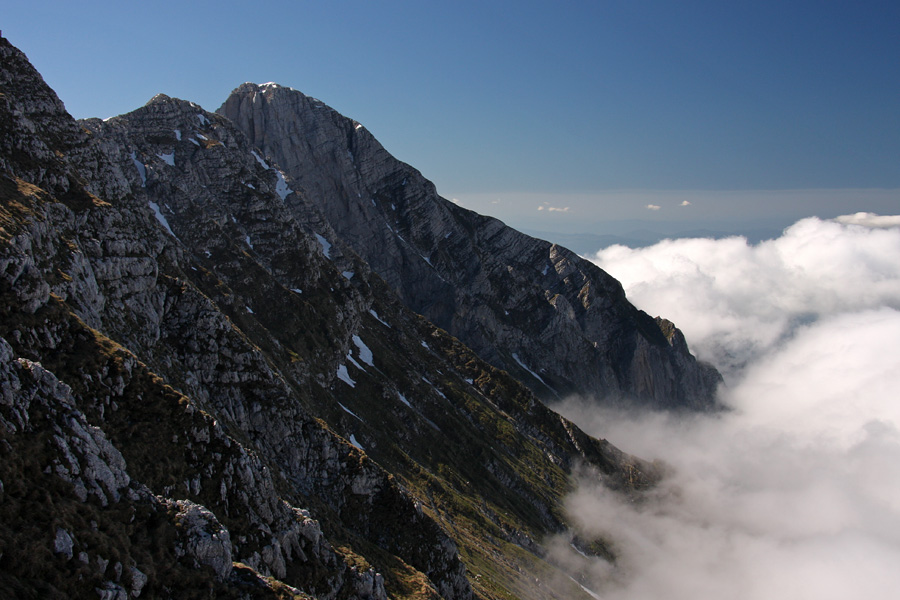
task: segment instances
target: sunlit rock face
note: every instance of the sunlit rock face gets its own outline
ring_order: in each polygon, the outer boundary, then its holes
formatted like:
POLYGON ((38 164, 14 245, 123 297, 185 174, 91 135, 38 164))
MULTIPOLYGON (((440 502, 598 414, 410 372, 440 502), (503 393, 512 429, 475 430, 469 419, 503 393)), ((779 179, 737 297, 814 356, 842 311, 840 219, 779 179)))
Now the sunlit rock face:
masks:
POLYGON ((289 95, 347 129, 341 140, 326 125, 311 141, 335 158, 303 173, 283 165, 227 118, 160 94, 139 109, 113 119, 74 121, 21 52, 0 37, 0 587, 26 597, 182 597, 190 589, 203 597, 438 598, 510 597, 570 598, 572 589, 546 584, 558 576, 540 541, 568 527, 562 504, 577 467, 619 494, 633 494, 657 480, 660 469, 589 436, 544 406, 530 390, 477 355, 504 366, 543 393, 577 388, 576 363, 607 390, 662 404, 707 406, 706 396, 676 390, 701 387, 701 374, 679 336, 629 306, 616 282, 563 249, 529 239, 493 221, 439 201, 418 173, 394 161, 362 128, 292 91, 289 95), (336 190, 360 190, 338 213, 374 209, 342 222, 323 199, 328 180, 336 190), (552 347, 571 377, 550 373, 540 363, 552 347), (469 332, 478 354, 410 307, 452 331, 469 332), (336 165, 372 155, 355 179, 336 165), (371 239, 358 250, 345 226, 371 239), (381 246, 381 257, 363 253, 369 243, 381 246), (350 144, 359 158, 339 155, 350 144))
MULTIPOLYGON (((664 333, 653 319, 633 307, 626 299, 619 283, 606 273, 562 247, 529 237, 494 219, 461 208, 439 197, 433 185, 412 167, 393 158, 363 126, 298 91, 273 84, 244 84, 235 90, 218 112, 230 119, 306 193, 302 196, 320 210, 336 233, 388 283, 408 306, 463 341, 488 362, 511 373, 545 399, 576 394, 615 403, 635 403, 663 407, 710 407, 719 378, 713 369, 696 362, 678 336, 664 333)), ((305 203, 288 198, 287 205, 295 215, 308 212, 305 203)))

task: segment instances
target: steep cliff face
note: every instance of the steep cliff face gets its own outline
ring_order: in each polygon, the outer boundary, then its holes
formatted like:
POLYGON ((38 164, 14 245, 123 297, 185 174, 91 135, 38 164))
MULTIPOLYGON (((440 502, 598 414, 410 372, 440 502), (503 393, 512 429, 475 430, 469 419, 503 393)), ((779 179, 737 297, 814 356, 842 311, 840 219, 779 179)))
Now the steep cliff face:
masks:
MULTIPOLYGON (((3 118, 20 126, 8 138, 16 144, 4 157, 0 295, 3 299, 4 364, 21 365, 3 372, 4 480, 10 484, 3 498, 9 537, 3 536, 4 575, 11 589, 81 595, 94 588, 116 597, 120 593, 163 595, 182 589, 242 590, 247 594, 291 595, 291 586, 266 582, 265 576, 277 577, 327 597, 386 597, 382 579, 370 568, 360 569, 323 539, 321 528, 302 507, 302 495, 285 490, 285 475, 272 476, 271 461, 235 427, 205 411, 166 383, 185 389, 192 380, 208 375, 213 381, 204 387, 205 399, 226 383, 250 385, 258 396, 273 395, 270 379, 279 379, 252 344, 200 290, 181 275, 189 260, 144 197, 137 199, 116 160, 121 147, 109 140, 95 142, 90 132, 74 123, 21 54, 3 41, 3 118), (45 519, 57 524, 53 539, 54 556, 14 553, 18 531, 37 527, 28 517, 35 494, 47 506, 45 519), (97 329, 106 331, 166 371, 182 356, 178 375, 164 379, 97 329), (86 181, 107 191, 113 204, 90 193, 86 181), (127 578, 132 566, 147 576, 136 584, 127 578), (94 534, 105 523, 118 528, 113 536, 94 534), (145 520, 131 527, 120 520, 137 514, 145 520), (178 327, 191 330, 189 337, 176 340, 178 327), (138 485, 136 493, 123 493, 128 484, 138 485), (168 342, 185 352, 166 352, 168 342), (205 345, 203 357, 189 353, 205 345), (47 392, 31 381, 47 382, 47 392), (53 475, 72 486, 60 486, 53 475)), ((448 538, 393 484, 389 476, 301 409, 287 415, 292 428, 309 428, 304 459, 339 487, 363 476, 367 485, 357 486, 360 497, 388 495, 412 518, 411 527, 438 550, 420 553, 435 580, 466 598, 467 585, 448 538)), ((223 394, 207 407, 221 410, 219 402, 250 400, 235 391, 223 394)), ((147 174, 131 164, 140 182, 147 174)), ((39 528, 31 544, 47 535, 39 528)), ((377 519, 364 505, 358 511, 377 519)))
POLYGON ((657 477, 656 468, 589 437, 542 405, 526 388, 407 307, 340 235, 287 168, 263 157, 232 122, 188 102, 160 95, 132 113, 104 121, 75 122, 22 54, 0 37, 0 560, 0 586, 23 596, 180 597, 455 598, 578 598, 579 588, 545 586, 556 567, 547 562, 539 539, 566 526, 560 505, 575 466, 586 466, 614 489, 631 494, 657 477))
MULTIPOLYGON (((338 235, 390 285, 408 306, 464 342, 486 361, 511 373, 544 398, 576 393, 608 402, 638 403, 661 407, 709 408, 720 378, 712 368, 698 363, 683 344, 674 345, 651 317, 634 308, 625 298, 621 285, 606 273, 562 247, 528 237, 492 219, 461 208, 439 197, 433 185, 413 168, 393 158, 364 127, 298 91, 273 84, 258 85, 246 83, 236 89, 217 112, 234 121, 252 143, 277 162, 325 216, 338 235)), ((288 199, 287 206, 296 214, 305 213, 307 208, 288 199)))

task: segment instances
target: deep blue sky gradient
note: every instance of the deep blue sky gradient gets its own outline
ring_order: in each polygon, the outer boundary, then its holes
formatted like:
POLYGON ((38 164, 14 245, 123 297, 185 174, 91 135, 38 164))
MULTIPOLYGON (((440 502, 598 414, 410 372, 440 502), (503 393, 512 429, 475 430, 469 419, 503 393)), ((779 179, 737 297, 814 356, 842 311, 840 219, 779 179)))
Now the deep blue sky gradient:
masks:
MULTIPOLYGON (((440 1, 146 2, 0 1, 0 26, 4 35, 25 52, 76 117, 106 117, 132 110, 160 92, 187 99, 214 111, 239 83, 276 81, 312 95, 364 124, 394 155, 421 170, 445 196, 516 223, 518 218, 570 219, 572 228, 606 218, 673 218, 675 209, 646 210, 656 191, 709 191, 852 190, 879 188, 894 192, 847 193, 847 208, 838 212, 900 208, 900 1, 815 1, 445 2, 440 1), (640 201, 612 198, 617 190, 647 190, 640 201), (607 199, 592 209, 590 195, 600 193, 607 199), (565 208, 571 211, 537 211, 538 206, 565 208)), ((756 217, 735 205, 734 219, 756 217)), ((813 205, 794 212, 816 212, 813 205)))

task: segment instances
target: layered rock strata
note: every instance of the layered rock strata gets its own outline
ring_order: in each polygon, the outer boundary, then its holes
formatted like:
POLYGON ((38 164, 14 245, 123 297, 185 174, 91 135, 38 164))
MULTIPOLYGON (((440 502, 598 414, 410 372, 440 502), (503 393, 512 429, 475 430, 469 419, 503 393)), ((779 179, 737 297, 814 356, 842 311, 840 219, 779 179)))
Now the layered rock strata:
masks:
POLYGON ((385 280, 408 306, 466 343, 484 360, 511 373, 545 399, 575 394, 609 403, 650 405, 659 408, 711 408, 720 378, 712 367, 698 363, 683 344, 674 344, 653 319, 627 302, 621 285, 601 269, 564 248, 525 235, 492 218, 476 214, 439 197, 434 186, 415 169, 391 156, 362 125, 341 115, 319 101, 287 87, 246 83, 236 89, 217 112, 233 120, 255 146, 280 165, 304 193, 285 202, 298 219, 309 212, 305 202, 313 202, 339 236, 385 280))
POLYGON ((578 586, 548 586, 558 574, 541 547, 541 537, 566 529, 562 503, 575 468, 585 468, 621 493, 635 493, 658 477, 658 469, 585 434, 540 403, 526 388, 408 307, 341 235, 288 170, 265 157, 230 120, 162 94, 132 113, 108 120, 74 121, 21 52, 0 37, 0 514, 0 587, 19 596, 417 598, 579 597, 578 586))

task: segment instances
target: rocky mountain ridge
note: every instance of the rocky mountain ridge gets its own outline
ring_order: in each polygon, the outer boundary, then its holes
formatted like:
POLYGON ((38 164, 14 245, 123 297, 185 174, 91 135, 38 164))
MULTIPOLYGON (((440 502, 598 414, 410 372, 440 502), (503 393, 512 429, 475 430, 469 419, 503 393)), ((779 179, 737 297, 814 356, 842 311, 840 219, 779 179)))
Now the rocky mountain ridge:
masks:
MULTIPOLYGON (((641 404, 665 408, 710 408, 720 379, 714 369, 701 364, 663 332, 672 328, 636 309, 626 299, 621 285, 604 271, 562 247, 526 236, 495 219, 466 210, 440 197, 433 184, 412 167, 393 158, 363 126, 298 91, 271 83, 260 86, 246 82, 235 90, 218 111, 238 125, 252 143, 279 164, 330 223, 338 235, 393 288, 408 306, 461 340, 490 363, 509 372, 545 399, 575 394, 609 403, 641 404)), ((308 206, 287 200, 286 205, 296 214, 308 213, 308 206)))
POLYGON ((189 102, 158 95, 140 109, 113 119, 76 122, 20 51, 0 37, 0 551, 0 590, 12 597, 204 597, 426 598, 579 597, 580 589, 546 585, 556 571, 541 547, 541 537, 567 528, 561 505, 575 468, 585 468, 622 493, 635 493, 659 476, 658 468, 591 438, 541 404, 530 391, 409 307, 345 239, 299 178, 260 151, 232 121, 189 102))

